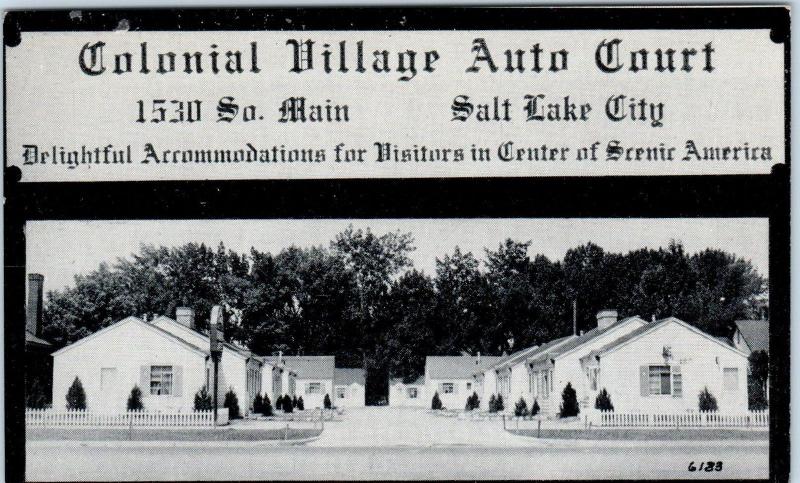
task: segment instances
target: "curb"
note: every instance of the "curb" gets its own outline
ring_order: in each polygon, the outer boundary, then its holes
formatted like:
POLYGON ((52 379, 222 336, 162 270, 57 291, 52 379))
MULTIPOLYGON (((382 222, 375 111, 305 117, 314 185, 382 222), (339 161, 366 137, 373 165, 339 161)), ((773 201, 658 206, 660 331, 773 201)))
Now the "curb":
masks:
POLYGON ((764 447, 769 448, 770 444, 769 439, 763 440, 659 440, 638 440, 568 439, 538 438, 531 436, 516 435, 511 432, 512 436, 528 441, 534 446, 561 448, 634 448, 667 447, 714 447, 723 446, 746 447, 764 447))
POLYGON ((171 441, 167 440, 161 441, 156 440, 148 441, 129 441, 125 440, 93 441, 67 440, 49 440, 27 441, 26 448, 73 448, 82 447, 105 448, 138 448, 149 447, 200 448, 242 448, 265 447, 281 447, 300 446, 319 439, 319 435, 308 438, 289 440, 239 440, 217 441, 171 441))

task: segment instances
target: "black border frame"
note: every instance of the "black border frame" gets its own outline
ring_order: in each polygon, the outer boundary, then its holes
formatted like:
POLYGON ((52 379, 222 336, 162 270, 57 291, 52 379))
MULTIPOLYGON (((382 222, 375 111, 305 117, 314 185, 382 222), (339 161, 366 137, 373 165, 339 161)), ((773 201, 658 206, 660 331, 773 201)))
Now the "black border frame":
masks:
MULTIPOLYGON (((788 8, 778 6, 632 7, 544 7, 286 8, 81 10, 81 16, 73 16, 66 10, 8 12, 4 20, 4 68, 6 50, 18 44, 21 31, 112 31, 124 18, 132 31, 183 30, 277 30, 316 30, 404 30, 701 29, 770 29, 772 41, 784 44, 786 164, 774 166, 770 175, 627 177, 481 178, 443 179, 111 182, 83 183, 20 183, 20 169, 8 166, 4 149, 5 229, 5 392, 6 480, 24 480, 24 382, 20 364, 24 357, 24 340, 19 321, 24 319, 25 255, 24 225, 27 220, 62 219, 378 218, 583 217, 768 217, 770 242, 771 382, 770 481, 789 480, 790 317, 789 312, 790 182, 790 24, 788 8)), ((3 109, 3 134, 6 141, 5 123, 8 113, 3 109)), ((4 98, 8 87, 3 77, 4 98)))

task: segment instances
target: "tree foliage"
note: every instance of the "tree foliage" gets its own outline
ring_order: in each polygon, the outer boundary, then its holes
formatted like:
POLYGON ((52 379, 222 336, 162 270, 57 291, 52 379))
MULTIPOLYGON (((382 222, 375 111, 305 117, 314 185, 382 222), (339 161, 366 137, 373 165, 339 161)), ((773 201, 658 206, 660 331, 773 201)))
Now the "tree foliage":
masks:
POLYGON ((612 403, 610 395, 606 389, 607 388, 603 388, 598 394, 595 401, 595 408, 602 411, 614 411, 614 407, 612 403))
POLYGON ((437 390, 432 398, 431 405, 431 409, 434 410, 439 410, 443 409, 443 406, 437 390))
POLYGON ((562 418, 577 416, 580 410, 576 392, 569 381, 562 392, 562 399, 559 416, 562 418))
POLYGON ((716 336, 725 336, 733 320, 754 318, 757 299, 767 293, 767 283, 746 260, 717 249, 707 249, 691 255, 675 240, 664 248, 645 248, 623 253, 610 253, 592 242, 566 250, 563 260, 552 260, 538 253, 533 242, 508 239, 476 256, 457 247, 437 259, 434 274, 419 272, 411 264, 415 241, 411 233, 393 232, 378 234, 348 226, 326 246, 306 247, 290 246, 273 254, 253 248, 246 255, 228 249, 221 243, 215 248, 196 242, 174 247, 142 245, 137 253, 76 277, 73 286, 48 293, 44 311, 43 335, 61 347, 133 314, 149 321, 158 315, 174 316, 176 306, 192 306, 201 330, 208 321, 211 307, 221 303, 225 310, 225 337, 259 354, 333 354, 339 366, 366 369, 368 403, 387 393, 389 376, 411 382, 424 373, 425 356, 469 354, 500 355, 572 333, 572 302, 576 302, 578 331, 595 328, 597 310, 616 307, 621 316, 678 317, 716 336))
POLYGON ((134 385, 131 391, 127 400, 127 411, 140 411, 144 409, 144 406, 142 398, 142 392, 138 386, 139 385, 134 385))
POLYGON ((86 395, 82 383, 77 375, 69 388, 66 395, 66 407, 70 410, 86 410, 86 395))
POLYGON ((514 415, 518 417, 526 417, 530 414, 527 405, 527 403, 523 397, 520 398, 515 405, 514 411, 514 415))
POLYGON ((195 394, 194 401, 194 411, 209 411, 213 409, 213 402, 212 397, 209 393, 205 385, 195 394))
POLYGON ((712 411, 718 411, 718 406, 717 399, 711 394, 707 387, 704 387, 703 391, 701 391, 698 398, 698 402, 699 410, 703 412, 712 411))
POLYGON ((748 378, 748 405, 751 410, 760 410, 767 409, 768 405, 768 384, 769 362, 769 354, 765 351, 754 351, 749 355, 750 374, 748 378))
POLYGON ((230 388, 228 392, 225 395, 223 405, 224 408, 228 408, 229 412, 229 419, 237 419, 241 418, 241 413, 239 405, 238 398, 233 388, 230 388))

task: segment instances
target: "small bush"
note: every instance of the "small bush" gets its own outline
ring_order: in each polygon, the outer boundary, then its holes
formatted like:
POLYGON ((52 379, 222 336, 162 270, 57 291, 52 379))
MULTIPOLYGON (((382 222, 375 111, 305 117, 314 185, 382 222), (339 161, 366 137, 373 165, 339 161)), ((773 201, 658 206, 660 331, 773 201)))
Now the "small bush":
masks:
POLYGON ((518 417, 527 417, 529 414, 527 404, 523 397, 520 397, 519 401, 515 405, 514 411, 514 415, 518 417))
POLYGON ((540 407, 538 403, 538 400, 535 399, 531 408, 530 415, 534 416, 538 415, 540 411, 540 407))
POLYGON ((325 409, 331 409, 332 407, 332 403, 330 398, 328 394, 325 394, 324 400, 323 403, 325 409))
POLYGON ((261 414, 268 417, 273 415, 273 408, 270 399, 267 394, 265 394, 263 400, 262 409, 261 414))
POLYGON ((597 396, 595 403, 595 408, 602 411, 614 411, 614 407, 611 401, 610 395, 604 387, 597 396))
POLYGON ((293 409, 292 398, 287 394, 288 395, 284 395, 283 399, 282 406, 284 413, 292 413, 294 408, 293 409))
POLYGON ((488 405, 488 409, 490 413, 492 413, 497 412, 496 403, 496 398, 494 394, 492 394, 489 401, 488 405))
POLYGON ((562 393, 562 403, 560 409, 560 417, 563 418, 577 416, 580 410, 578 404, 576 390, 570 385, 572 384, 568 382, 562 393))
POLYGON ((68 410, 86 410, 86 395, 80 379, 76 376, 66 395, 66 405, 68 410))
POLYGON ((229 412, 229 419, 237 419, 241 418, 241 414, 237 396, 232 387, 226 394, 223 405, 224 408, 228 408, 229 412))
POLYGON ((132 389, 130 393, 129 397, 127 401, 127 411, 140 411, 144 409, 142 398, 142 393, 137 384, 132 389))
POLYGON ((298 409, 298 399, 296 395, 292 397, 292 405, 293 409, 298 409))
POLYGON ((442 403, 439 396, 437 391, 432 398, 431 407, 432 410, 439 410, 443 409, 442 403))
POLYGON ((194 411, 207 411, 213 409, 213 401, 211 396, 208 391, 205 385, 195 394, 194 403, 194 411))
POLYGON ((254 399, 253 404, 253 413, 257 414, 261 414, 263 411, 263 399, 260 393, 259 392, 254 399))
POLYGON ((476 392, 473 392, 473 394, 467 398, 465 408, 465 410, 470 411, 475 410, 480 408, 480 400, 476 392))
POLYGON ((297 400, 297 409, 301 411, 305 410, 304 409, 304 402, 302 396, 300 396, 297 400))
POLYGON ((710 393, 706 386, 703 391, 699 394, 699 410, 704 412, 709 411, 718 411, 718 406, 716 398, 710 393))
POLYGON ((496 412, 501 412, 505 410, 504 402, 502 394, 499 394, 497 397, 495 402, 496 412))
POLYGON ((283 397, 279 395, 276 400, 275 406, 275 410, 278 411, 282 411, 283 409, 283 397))

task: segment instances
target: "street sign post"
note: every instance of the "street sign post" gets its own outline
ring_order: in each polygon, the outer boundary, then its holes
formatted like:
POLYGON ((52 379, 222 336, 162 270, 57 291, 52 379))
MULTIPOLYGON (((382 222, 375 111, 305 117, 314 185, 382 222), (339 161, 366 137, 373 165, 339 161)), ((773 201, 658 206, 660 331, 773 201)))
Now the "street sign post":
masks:
POLYGON ((223 325, 222 306, 216 305, 212 308, 209 327, 210 351, 214 370, 213 385, 213 400, 214 424, 217 425, 218 415, 218 373, 223 347, 224 338, 223 329, 223 325))

